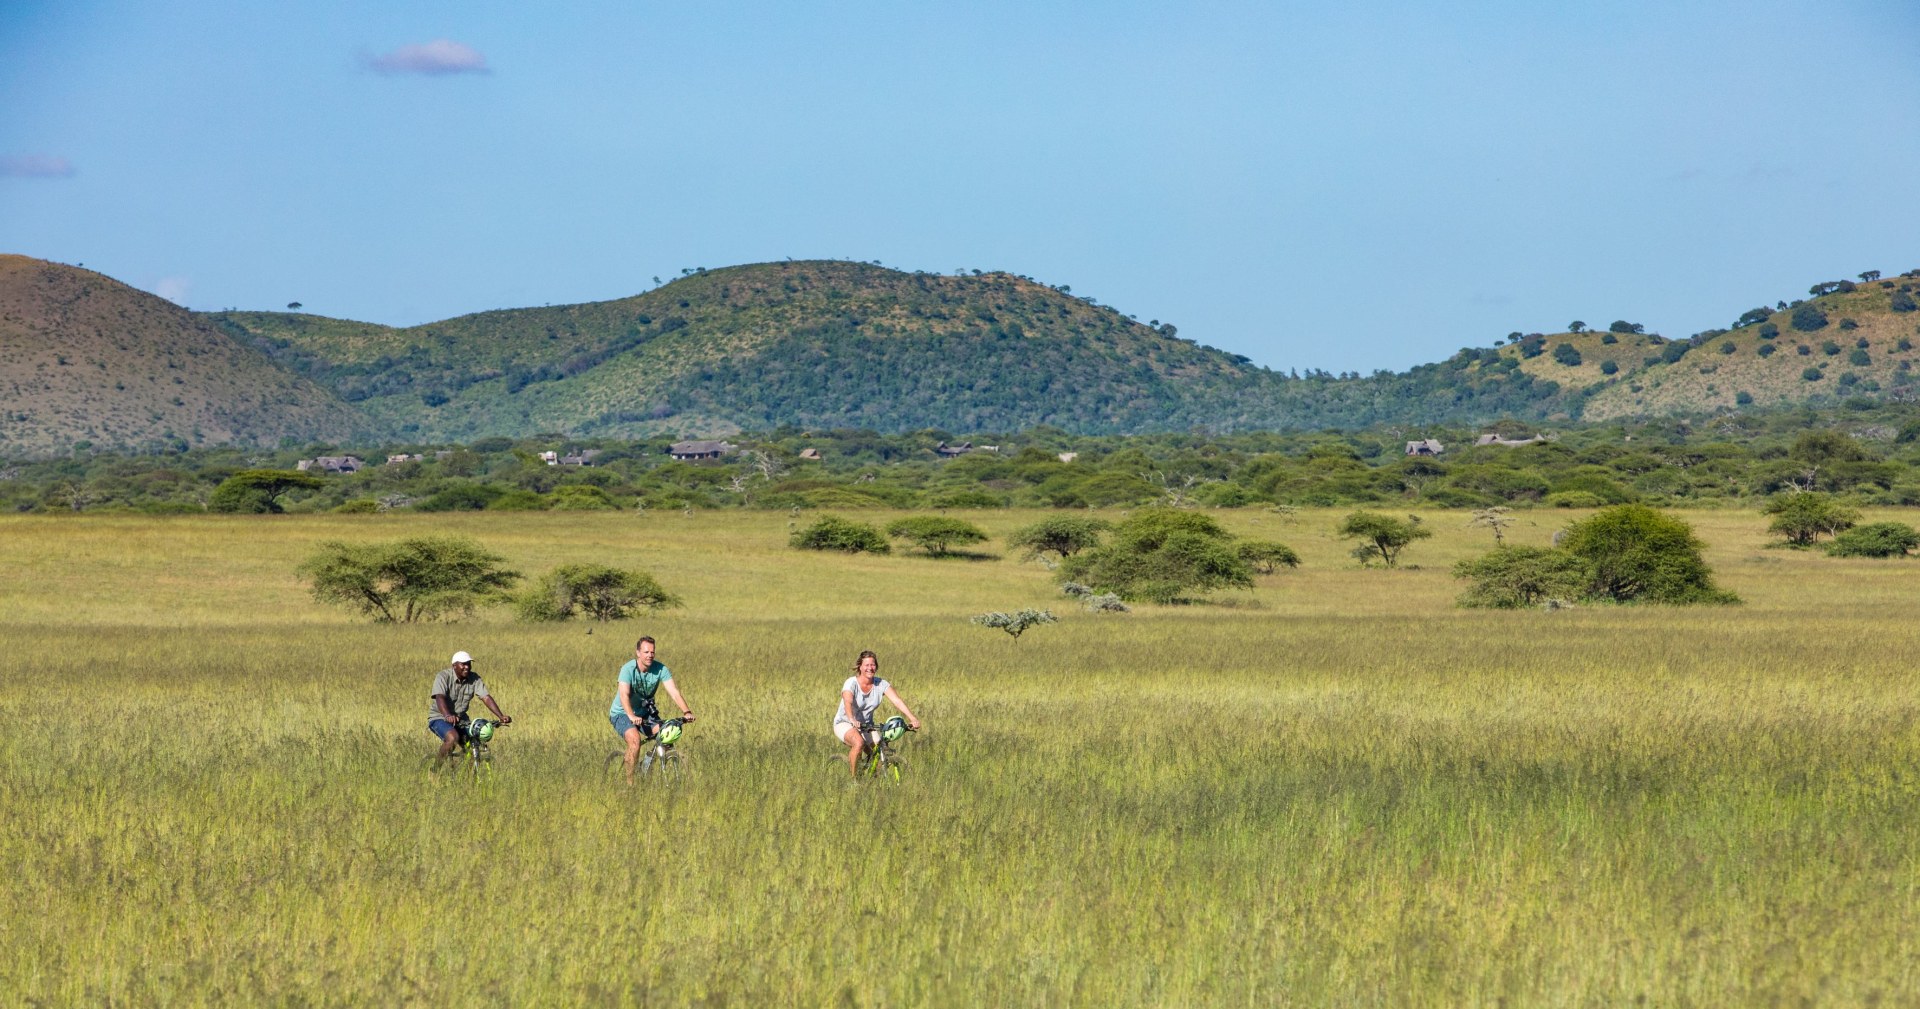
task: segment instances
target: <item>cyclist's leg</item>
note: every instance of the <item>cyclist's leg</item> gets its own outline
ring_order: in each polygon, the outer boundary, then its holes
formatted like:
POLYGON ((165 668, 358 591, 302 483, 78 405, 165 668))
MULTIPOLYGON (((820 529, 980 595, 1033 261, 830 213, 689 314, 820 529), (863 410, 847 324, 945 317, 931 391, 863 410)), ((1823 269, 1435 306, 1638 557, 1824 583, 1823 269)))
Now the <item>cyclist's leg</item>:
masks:
POLYGON ((625 746, 622 761, 626 779, 631 782, 634 776, 636 763, 645 738, 642 728, 621 712, 610 717, 614 729, 621 737, 625 746))
POLYGON ((440 739, 442 744, 436 756, 443 761, 450 756, 460 743, 460 732, 457 726, 444 720, 436 718, 430 721, 428 728, 431 733, 440 739))
POLYGON ((859 772, 859 761, 866 744, 858 727, 842 722, 835 722, 835 729, 843 744, 849 746, 848 761, 851 775, 857 779, 859 772))

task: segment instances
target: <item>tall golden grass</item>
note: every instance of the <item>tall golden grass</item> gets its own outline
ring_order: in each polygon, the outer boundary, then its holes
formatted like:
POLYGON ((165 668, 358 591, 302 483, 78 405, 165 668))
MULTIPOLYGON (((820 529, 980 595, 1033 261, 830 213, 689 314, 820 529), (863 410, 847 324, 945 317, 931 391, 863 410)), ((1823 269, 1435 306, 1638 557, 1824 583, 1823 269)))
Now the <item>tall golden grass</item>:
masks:
MULTIPOLYGON (((1694 514, 1722 583, 1748 600, 1737 608, 1492 613, 1456 610, 1449 566, 1492 542, 1453 513, 1426 515, 1439 535, 1408 549, 1406 571, 1358 570, 1331 533, 1339 512, 1226 514, 1236 531, 1291 543, 1306 565, 1208 605, 1082 614, 1032 562, 817 555, 787 550, 785 514, 0 519, 0 989, 13 1004, 584 1004, 1590 1005, 1899 1004, 1920 989, 1920 862, 1914 567, 1764 549, 1764 519, 1749 513, 1694 514), (382 539, 431 531, 470 534, 531 575, 572 560, 646 567, 688 608, 627 624, 526 626, 499 612, 462 625, 375 626, 311 602, 291 570, 322 539, 382 539), (603 774, 614 673, 640 632, 653 634, 700 717, 683 745, 698 771, 686 790, 628 789, 603 774), (492 793, 423 779, 425 687, 454 648, 470 650, 515 723, 494 745, 502 775, 492 793), (827 730, 838 685, 859 648, 873 648, 929 729, 907 742, 903 787, 849 786, 827 730), (1052 606, 1064 619, 1013 641, 965 618, 1014 606, 1052 606)), ((1523 514, 1516 537, 1543 544, 1566 513, 1523 514)), ((999 537, 1035 514, 969 514, 999 537)))

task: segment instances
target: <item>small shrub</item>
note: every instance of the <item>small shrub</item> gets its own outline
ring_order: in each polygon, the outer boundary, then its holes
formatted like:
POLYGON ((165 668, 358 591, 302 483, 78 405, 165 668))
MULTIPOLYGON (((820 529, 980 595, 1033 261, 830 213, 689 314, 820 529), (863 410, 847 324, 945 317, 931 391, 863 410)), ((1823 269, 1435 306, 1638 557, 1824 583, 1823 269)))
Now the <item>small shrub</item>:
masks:
POLYGON ((1770 343, 1763 343, 1757 349, 1757 354, 1762 358, 1768 358, 1777 352, 1777 345, 1770 343))
POLYGON ((1912 312, 1920 307, 1912 296, 1904 290, 1894 291, 1890 296, 1889 306, 1892 311, 1902 313, 1912 312))
POLYGON ((1789 319, 1792 329, 1803 332, 1815 332, 1827 326, 1829 321, 1825 313, 1812 304, 1803 303, 1793 309, 1789 319))
POLYGON ((889 553, 890 547, 885 537, 872 525, 853 521, 827 514, 806 527, 792 534, 788 543, 796 549, 827 550, 855 553, 867 552, 881 554, 889 553))
POLYGON ((1780 331, 1776 324, 1769 322, 1760 326, 1756 332, 1761 340, 1772 340, 1778 337, 1780 331))
POLYGON ((1603 374, 1611 376, 1618 372, 1619 367, 1616 361, 1610 359, 1602 362, 1599 368, 1603 374))
POLYGON ((1724 355, 1730 355, 1736 352, 1737 348, 1731 340, 1721 342, 1718 346, 1718 352, 1724 355))
POLYGON ((375 514, 381 510, 376 499, 368 498, 362 498, 348 501, 332 509, 334 514, 375 514))
POLYGON ((1850 318, 1843 318, 1839 323, 1838 328, 1843 331, 1849 331, 1858 329, 1858 323, 1854 320, 1850 318))
POLYGON ((1855 348, 1849 355, 1849 363, 1854 366, 1859 367, 1863 367, 1871 365, 1871 358, 1867 350, 1855 348))
POLYGON ((1804 369, 1801 375, 1803 380, 1811 382, 1818 381, 1824 377, 1824 373, 1818 367, 1809 367, 1804 369))
POLYGON ((1857 526, 1838 535, 1826 548, 1831 556, 1883 558, 1906 556, 1916 549, 1920 549, 1920 534, 1912 526, 1896 522, 1881 522, 1857 526))
POLYGON ((1840 353, 1841 348, 1837 342, 1830 340, 1822 342, 1820 349, 1825 356, 1836 356, 1840 353))
POLYGON ((1002 630, 1017 641, 1028 630, 1039 625, 1055 623, 1058 619, 1049 611, 1027 608, 1009 613, 996 611, 978 615, 970 618, 973 624, 1002 630))
POLYGON ((1601 343, 1605 345, 1613 345, 1618 343, 1618 336, 1611 332, 1601 335, 1601 343))
POLYGON ((431 512, 464 511, 476 511, 485 509, 496 499, 505 493, 504 489, 495 485, 466 482, 456 482, 445 487, 414 505, 415 510, 431 512))
POLYGON ((1750 406, 1754 401, 1754 397, 1750 392, 1742 390, 1736 392, 1735 399, 1736 405, 1743 406, 1750 406))
POLYGON ((550 505, 547 498, 531 490, 515 488, 496 498, 487 505, 487 510, 498 511, 536 511, 545 509, 550 505))
POLYGON ((1581 509, 1597 508, 1604 506, 1607 502, 1597 494, 1589 491, 1571 490, 1549 494, 1544 499, 1544 503, 1556 508, 1581 509))
POLYGON ((1562 343, 1555 346, 1553 356, 1556 361, 1565 366, 1579 366, 1582 362, 1582 356, 1577 348, 1568 343, 1562 343))
POLYGON ((907 540, 931 556, 938 557, 953 553, 956 546, 984 542, 989 538, 984 531, 963 520, 940 516, 912 516, 891 522, 886 530, 888 536, 907 540))
POLYGON ((948 492, 937 496, 931 502, 932 506, 938 508, 965 509, 995 509, 1006 508, 1009 502, 1007 496, 975 489, 948 492))

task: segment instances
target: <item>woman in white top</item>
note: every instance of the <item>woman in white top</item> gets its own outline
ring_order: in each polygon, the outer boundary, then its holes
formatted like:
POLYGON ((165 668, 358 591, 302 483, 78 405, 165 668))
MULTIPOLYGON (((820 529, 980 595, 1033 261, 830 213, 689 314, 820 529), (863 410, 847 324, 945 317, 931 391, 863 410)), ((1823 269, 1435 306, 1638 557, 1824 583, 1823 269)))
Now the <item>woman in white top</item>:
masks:
POLYGON ((911 728, 917 730, 921 724, 888 681, 878 677, 878 662, 876 654, 870 650, 861 652, 853 675, 845 681, 833 724, 833 734, 849 747, 848 761, 852 775, 858 777, 858 762, 865 744, 860 731, 860 726, 870 724, 883 698, 893 704, 906 718, 911 728))

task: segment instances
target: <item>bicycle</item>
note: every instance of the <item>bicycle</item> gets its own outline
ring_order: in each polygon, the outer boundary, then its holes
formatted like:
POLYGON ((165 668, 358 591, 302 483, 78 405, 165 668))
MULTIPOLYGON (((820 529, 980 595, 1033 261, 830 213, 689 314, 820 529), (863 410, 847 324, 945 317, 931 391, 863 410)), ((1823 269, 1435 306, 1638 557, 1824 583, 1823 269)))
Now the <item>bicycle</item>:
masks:
POLYGON ((443 764, 454 763, 458 775, 482 790, 490 790, 495 781, 494 759, 489 744, 504 724, 490 719, 475 719, 461 722, 456 727, 460 737, 458 747, 444 759, 435 754, 425 759, 425 768, 429 775, 436 777, 443 764))
MULTIPOLYGON (((894 716, 878 727, 870 721, 863 722, 858 729, 865 743, 856 768, 857 776, 899 784, 906 765, 896 752, 895 744, 909 732, 918 731, 909 727, 901 716, 894 716)), ((840 765, 847 761, 843 753, 832 758, 833 764, 840 765)))
MULTIPOLYGON (((687 719, 675 718, 661 722, 655 736, 645 741, 635 764, 635 776, 644 776, 670 786, 686 778, 690 772, 689 757, 678 750, 676 745, 682 736, 687 719)), ((625 750, 618 750, 608 755, 605 761, 605 772, 611 776, 615 767, 624 764, 625 750)))

